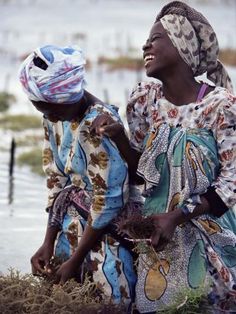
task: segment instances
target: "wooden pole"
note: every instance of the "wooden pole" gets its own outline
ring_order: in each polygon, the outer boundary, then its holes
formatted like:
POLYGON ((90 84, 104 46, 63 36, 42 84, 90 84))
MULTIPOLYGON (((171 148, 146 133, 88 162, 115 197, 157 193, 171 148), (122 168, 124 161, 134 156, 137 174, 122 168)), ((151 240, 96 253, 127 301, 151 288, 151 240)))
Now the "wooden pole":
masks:
POLYGON ((13 198, 14 190, 14 184, 13 180, 14 178, 14 174, 15 156, 15 151, 16 145, 15 140, 16 139, 12 138, 10 152, 9 172, 9 183, 8 200, 8 204, 11 204, 13 202, 14 196, 13 198))
POLYGON ((15 161, 15 149, 16 145, 15 140, 16 139, 12 138, 10 152, 10 156, 9 171, 9 176, 13 176, 14 167, 15 161))

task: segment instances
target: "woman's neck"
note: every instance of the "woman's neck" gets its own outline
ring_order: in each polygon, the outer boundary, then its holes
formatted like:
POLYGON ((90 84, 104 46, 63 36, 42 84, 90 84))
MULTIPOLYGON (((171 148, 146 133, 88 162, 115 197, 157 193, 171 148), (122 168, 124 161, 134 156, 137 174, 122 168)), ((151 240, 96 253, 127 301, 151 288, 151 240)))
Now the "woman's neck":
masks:
POLYGON ((84 94, 85 99, 86 97, 87 103, 89 106, 93 104, 98 103, 103 104, 103 102, 98 98, 92 94, 90 93, 86 90, 85 89, 84 94))
POLYGON ((177 78, 174 81, 172 77, 170 80, 166 80, 162 81, 163 85, 163 94, 167 100, 176 105, 177 106, 182 106, 180 105, 191 103, 196 101, 201 85, 201 84, 196 81, 193 77, 191 78, 187 78, 181 77, 181 75, 177 78))
POLYGON ((95 103, 99 103, 102 104, 103 102, 99 99, 85 90, 82 98, 76 105, 76 117, 80 119, 79 120, 83 119, 83 118, 87 111, 89 107, 93 106, 95 103))

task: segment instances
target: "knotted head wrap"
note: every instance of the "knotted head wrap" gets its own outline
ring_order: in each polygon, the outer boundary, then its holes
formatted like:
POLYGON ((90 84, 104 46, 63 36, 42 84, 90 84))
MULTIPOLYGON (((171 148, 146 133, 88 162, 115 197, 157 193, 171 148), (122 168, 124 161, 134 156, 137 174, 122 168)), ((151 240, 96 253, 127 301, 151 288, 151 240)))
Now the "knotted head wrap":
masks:
POLYGON ((80 100, 84 94, 85 78, 84 80, 85 68, 84 70, 85 61, 82 50, 78 47, 75 46, 71 47, 59 47, 51 45, 47 45, 36 49, 25 59, 20 68, 19 73, 19 78, 24 90, 28 96, 30 100, 37 101, 41 101, 51 103, 74 103, 80 100))
POLYGON ((177 49, 182 58, 192 69, 194 76, 201 75, 206 72, 207 74, 207 78, 212 81, 215 85, 224 87, 232 91, 233 89, 231 81, 225 68, 218 59, 219 49, 217 37, 213 29, 206 18, 200 13, 183 2, 177 1, 173 1, 164 6, 158 15, 155 22, 161 22, 173 44, 177 49))

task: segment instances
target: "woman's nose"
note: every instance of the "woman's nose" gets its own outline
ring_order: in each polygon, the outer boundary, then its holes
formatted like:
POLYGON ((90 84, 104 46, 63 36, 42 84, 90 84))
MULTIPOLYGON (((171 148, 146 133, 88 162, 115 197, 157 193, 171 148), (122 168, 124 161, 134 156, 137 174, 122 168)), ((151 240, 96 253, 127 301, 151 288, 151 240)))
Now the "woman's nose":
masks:
POLYGON ((142 49, 143 51, 149 48, 150 48, 151 44, 151 43, 148 39, 144 45, 143 45, 142 49))

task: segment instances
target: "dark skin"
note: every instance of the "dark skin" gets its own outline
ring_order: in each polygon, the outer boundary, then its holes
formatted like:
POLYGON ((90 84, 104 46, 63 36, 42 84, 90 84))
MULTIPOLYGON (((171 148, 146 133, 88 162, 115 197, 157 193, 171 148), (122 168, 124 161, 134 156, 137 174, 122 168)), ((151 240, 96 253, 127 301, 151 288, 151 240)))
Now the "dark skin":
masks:
POLYGON ((88 107, 96 102, 97 103, 102 103, 102 101, 97 98, 93 95, 91 94, 87 91, 85 91, 83 96, 81 100, 77 103, 69 104, 63 104, 65 103, 58 104, 50 103, 50 105, 47 103, 41 101, 35 102, 37 101, 32 101, 33 104, 35 108, 43 114, 45 118, 46 118, 52 122, 63 121, 71 121, 80 118, 82 118, 84 114, 88 107))
MULTIPOLYGON (((183 60, 180 56, 177 50, 173 45, 165 30, 160 22, 158 22, 153 25, 148 39, 143 47, 143 57, 151 55, 155 58, 145 63, 146 72, 147 76, 159 79, 162 83, 163 89, 163 93, 166 99, 177 106, 194 102, 196 101, 201 84, 196 81, 194 77, 191 69, 183 60)), ((208 86, 206 94, 213 90, 213 87, 208 86)))
MULTIPOLYGON (((151 29, 149 37, 143 47, 143 55, 145 66, 147 76, 159 79, 162 83, 163 93, 165 98, 176 106, 180 106, 184 104, 188 104, 196 101, 201 85, 195 79, 192 70, 181 58, 177 50, 173 45, 161 23, 157 21, 151 29)), ((201 196, 202 204, 196 206, 193 213, 185 215, 180 208, 176 209, 171 212, 153 215, 152 218, 155 228, 151 237, 151 242, 154 248, 158 251, 162 251, 171 240, 177 226, 189 221, 194 218, 200 215, 209 213, 210 209, 210 205, 205 197, 201 196)), ((130 173, 136 180, 134 173, 136 172, 140 155, 131 147, 123 128, 119 123, 115 122, 110 118, 104 115, 97 118, 92 126, 94 131, 98 134, 102 134, 113 139, 121 153, 126 160, 130 169, 130 173)), ((206 94, 212 91, 214 88, 209 86, 206 91, 206 94)))
MULTIPOLYGON (((74 254, 56 270, 55 277, 55 283, 64 283, 69 279, 76 277, 79 267, 89 251, 93 248, 104 232, 104 229, 95 229, 87 224, 82 237, 74 254)), ((81 119, 89 106, 95 103, 102 102, 86 90, 84 96, 77 104, 50 104, 42 102, 32 102, 37 110, 44 114, 46 118, 53 122, 59 121, 71 121, 81 119)), ((35 274, 50 276, 52 272, 50 265, 50 259, 53 257, 54 245, 59 229, 56 227, 47 227, 46 233, 44 241, 42 245, 33 256, 31 259, 32 273, 35 274)))

